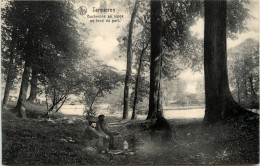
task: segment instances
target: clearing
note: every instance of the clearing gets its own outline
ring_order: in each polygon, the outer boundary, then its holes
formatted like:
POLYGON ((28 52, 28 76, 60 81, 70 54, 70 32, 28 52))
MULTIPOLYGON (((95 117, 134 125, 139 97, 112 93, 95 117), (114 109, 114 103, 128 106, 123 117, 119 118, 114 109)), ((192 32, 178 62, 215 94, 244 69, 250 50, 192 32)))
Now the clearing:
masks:
POLYGON ((43 113, 39 107, 32 107, 27 113, 29 119, 18 119, 12 111, 12 106, 7 109, 2 111, 2 154, 3 164, 7 165, 22 164, 96 164, 255 164, 259 162, 259 133, 258 135, 259 117, 242 118, 226 123, 218 123, 211 126, 204 125, 201 119, 168 119, 176 133, 173 141, 170 146, 164 147, 154 144, 149 141, 149 131, 144 131, 142 127, 144 120, 124 121, 113 115, 106 117, 109 129, 121 133, 115 139, 116 147, 122 150, 123 141, 126 140, 130 143, 133 139, 140 143, 135 153, 129 154, 100 154, 94 151, 88 151, 82 142, 81 136, 86 124, 86 120, 80 116, 57 114, 48 119, 37 118, 43 113))

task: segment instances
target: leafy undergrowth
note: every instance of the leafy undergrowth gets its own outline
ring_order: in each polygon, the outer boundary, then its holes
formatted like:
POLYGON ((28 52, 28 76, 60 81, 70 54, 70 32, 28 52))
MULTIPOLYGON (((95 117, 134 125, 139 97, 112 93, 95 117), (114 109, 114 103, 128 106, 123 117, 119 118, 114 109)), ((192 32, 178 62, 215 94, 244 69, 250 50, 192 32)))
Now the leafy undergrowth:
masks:
MULTIPOLYGON (((176 132, 171 144, 163 146, 154 144, 150 140, 149 131, 144 130, 145 124, 141 121, 122 121, 117 118, 108 116, 107 119, 110 130, 121 133, 115 137, 115 142, 118 149, 122 149, 123 141, 126 140, 130 143, 135 142, 138 150, 132 155, 118 155, 91 153, 85 151, 81 136, 86 124, 84 120, 75 121, 68 123, 61 121, 44 120, 34 119, 35 115, 37 111, 30 111, 30 115, 28 119, 23 119, 17 118, 9 109, 2 112, 2 146, 3 164, 7 165, 20 164, 114 164, 253 164, 258 163, 259 157, 258 132, 259 118, 255 118, 238 120, 224 124, 225 123, 218 123, 212 126, 207 126, 203 125, 201 120, 170 120, 170 122, 176 132), (68 142, 63 140, 70 137, 76 142, 68 142)), ((63 118, 60 114, 57 119, 63 118)))

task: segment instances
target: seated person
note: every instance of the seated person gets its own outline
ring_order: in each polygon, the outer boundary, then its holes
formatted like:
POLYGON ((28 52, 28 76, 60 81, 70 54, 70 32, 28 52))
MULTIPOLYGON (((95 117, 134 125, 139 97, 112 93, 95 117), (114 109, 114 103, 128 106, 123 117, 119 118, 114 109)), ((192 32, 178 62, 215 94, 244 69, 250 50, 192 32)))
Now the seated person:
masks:
POLYGON ((89 121, 87 126, 83 134, 83 138, 87 144, 87 146, 96 147, 98 148, 98 151, 101 151, 105 149, 106 147, 106 143, 105 145, 104 140, 109 139, 109 136, 107 135, 102 131, 98 129, 98 127, 97 122, 93 121, 89 121))
MULTIPOLYGON (((98 118, 97 126, 97 130, 101 130, 103 132, 107 135, 108 135, 110 139, 109 140, 109 149, 115 149, 114 142, 114 133, 109 131, 106 126, 105 117, 104 115, 99 115, 98 118)), ((107 141, 106 139, 105 141, 107 141)))
POLYGON ((152 129, 151 136, 152 140, 154 141, 156 140, 155 136, 156 138, 156 131, 161 131, 162 133, 161 137, 163 142, 163 143, 167 143, 171 141, 172 137, 172 131, 171 127, 166 119, 162 116, 162 112, 159 111, 155 113, 156 121, 154 125, 150 126, 151 131, 152 129))

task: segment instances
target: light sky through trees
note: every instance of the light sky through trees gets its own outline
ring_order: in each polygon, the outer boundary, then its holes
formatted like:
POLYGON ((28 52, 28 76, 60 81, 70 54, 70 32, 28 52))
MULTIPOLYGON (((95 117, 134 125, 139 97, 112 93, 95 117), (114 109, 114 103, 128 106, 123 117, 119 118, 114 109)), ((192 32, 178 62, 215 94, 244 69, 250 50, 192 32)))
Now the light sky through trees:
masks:
MULTIPOLYGON (((126 65, 126 52, 120 52, 119 48, 118 46, 120 42, 125 42, 119 37, 123 34, 127 35, 127 31, 123 32, 122 31, 127 25, 129 23, 130 17, 129 5, 126 5, 122 3, 113 3, 109 1, 106 1, 106 8, 115 8, 117 13, 124 16, 120 23, 89 23, 90 18, 87 18, 87 15, 79 16, 79 21, 86 24, 90 31, 89 36, 86 37, 87 41, 86 44, 92 48, 96 55, 97 59, 102 60, 108 65, 113 66, 120 71, 125 71, 126 65)), ((247 20, 248 30, 247 32, 237 35, 237 39, 233 40, 227 38, 227 47, 230 48, 235 47, 248 38, 252 38, 258 40, 259 35, 258 30, 258 18, 259 20, 258 11, 258 0, 253 0, 248 6, 250 13, 254 18, 250 18, 247 20)), ((192 93, 196 93, 196 81, 203 78, 203 70, 201 73, 197 72, 193 72, 189 69, 182 71, 179 77, 187 82, 186 92, 192 93)), ((190 28, 194 35, 198 37, 199 39, 203 39, 204 29, 204 19, 199 19, 195 25, 190 28)), ((100 4, 100 1, 94 1, 96 2, 88 6, 88 15, 97 14, 92 11, 93 7, 99 8, 100 4)), ((77 3, 76 6, 86 5, 87 4, 81 3, 77 3)), ((130 6, 131 9, 133 6, 130 6)))
MULTIPOLYGON (((126 52, 120 52, 118 45, 123 42, 126 42, 120 37, 124 36, 127 37, 127 29, 126 27, 130 20, 131 12, 133 5, 131 6, 125 3, 120 3, 123 1, 116 1, 106 0, 106 8, 113 8, 117 11, 112 14, 119 14, 124 16, 120 23, 99 23, 90 23, 90 18, 87 18, 87 15, 99 14, 93 11, 93 7, 100 8, 101 1, 93 1, 93 3, 88 4, 84 1, 75 1, 75 11, 81 6, 86 6, 88 10, 86 15, 82 15, 78 14, 78 22, 81 24, 85 24, 89 32, 90 33, 80 32, 82 38, 85 38, 85 44, 93 51, 91 51, 96 59, 104 61, 107 65, 115 67, 119 71, 123 73, 125 72, 126 64, 126 52)), ((251 3, 247 6, 250 11, 252 18, 247 19, 248 31, 244 33, 236 35, 238 38, 234 40, 227 39, 227 47, 230 48, 235 47, 248 38, 259 39, 259 21, 259 4, 258 0, 250 0, 251 3)), ((178 77, 186 81, 187 85, 186 92, 192 93, 196 93, 196 83, 198 79, 202 79, 203 75, 203 71, 199 72, 192 72, 190 68, 182 72, 178 77)), ((204 29, 204 23, 203 19, 199 19, 195 25, 190 28, 194 35, 198 37, 199 39, 203 39, 204 29)), ((3 7, 5 5, 4 0, 2 3, 3 7)), ((133 70, 134 74, 136 72, 133 70)))

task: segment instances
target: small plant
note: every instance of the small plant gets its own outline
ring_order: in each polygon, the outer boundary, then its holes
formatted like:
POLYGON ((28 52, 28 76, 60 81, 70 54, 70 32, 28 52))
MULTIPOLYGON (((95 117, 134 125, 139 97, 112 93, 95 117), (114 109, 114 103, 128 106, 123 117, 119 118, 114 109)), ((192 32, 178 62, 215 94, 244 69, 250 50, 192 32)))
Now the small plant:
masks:
POLYGON ((97 108, 95 106, 91 108, 89 108, 89 107, 85 105, 83 113, 83 116, 87 119, 90 117, 96 116, 97 108))

